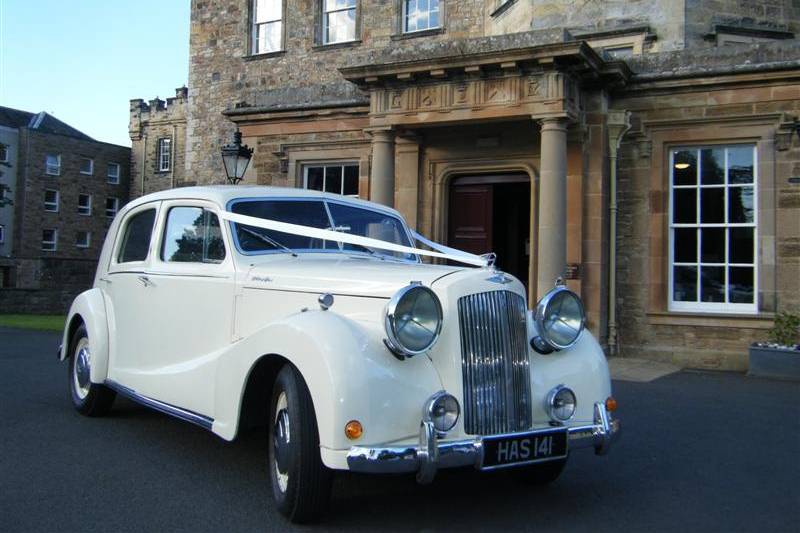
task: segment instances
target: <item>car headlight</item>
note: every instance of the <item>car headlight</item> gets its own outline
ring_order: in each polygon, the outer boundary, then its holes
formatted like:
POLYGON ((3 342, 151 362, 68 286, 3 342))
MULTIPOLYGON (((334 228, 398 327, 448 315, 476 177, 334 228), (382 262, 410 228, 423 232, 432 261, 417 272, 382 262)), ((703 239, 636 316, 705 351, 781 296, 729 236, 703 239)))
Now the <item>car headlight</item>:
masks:
POLYGON ((557 350, 568 349, 576 343, 585 326, 585 314, 581 299, 578 295, 563 286, 557 286, 543 297, 537 305, 534 320, 540 337, 534 338, 531 344, 537 351, 544 353, 548 348, 557 350))
POLYGON ((577 405, 576 397, 573 391, 564 385, 559 385, 550 391, 546 399, 546 410, 551 419, 562 422, 567 421, 573 417, 575 413, 577 405))
POLYGON ((418 283, 414 283, 401 289, 392 297, 387 306, 385 316, 386 344, 392 352, 401 357, 411 357, 425 352, 431 348, 438 338, 442 328, 442 309, 438 298, 432 290, 418 283))

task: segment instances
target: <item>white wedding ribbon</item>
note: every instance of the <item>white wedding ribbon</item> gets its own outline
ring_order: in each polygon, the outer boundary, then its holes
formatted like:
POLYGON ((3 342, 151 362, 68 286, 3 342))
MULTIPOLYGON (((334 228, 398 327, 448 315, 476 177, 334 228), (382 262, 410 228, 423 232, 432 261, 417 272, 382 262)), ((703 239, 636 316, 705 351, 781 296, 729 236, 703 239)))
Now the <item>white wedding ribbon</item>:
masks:
POLYGON ((395 252, 433 257, 449 260, 480 267, 486 267, 489 263, 486 258, 473 254, 441 245, 427 239, 416 233, 412 232, 415 239, 437 251, 432 251, 391 243, 381 240, 341 232, 282 222, 274 220, 255 217, 225 211, 221 213, 221 218, 236 223, 289 234, 312 238, 362 246, 395 252))

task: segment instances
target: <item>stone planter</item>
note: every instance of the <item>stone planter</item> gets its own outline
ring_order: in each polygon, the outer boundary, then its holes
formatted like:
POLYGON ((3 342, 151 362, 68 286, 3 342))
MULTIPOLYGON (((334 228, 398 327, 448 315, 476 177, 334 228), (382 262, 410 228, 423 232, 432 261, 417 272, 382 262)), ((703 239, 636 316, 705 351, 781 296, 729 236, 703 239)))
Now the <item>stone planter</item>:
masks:
POLYGON ((775 348, 764 346, 760 346, 752 345, 749 350, 749 366, 748 375, 752 376, 782 379, 796 381, 800 381, 800 350, 785 348, 775 348))

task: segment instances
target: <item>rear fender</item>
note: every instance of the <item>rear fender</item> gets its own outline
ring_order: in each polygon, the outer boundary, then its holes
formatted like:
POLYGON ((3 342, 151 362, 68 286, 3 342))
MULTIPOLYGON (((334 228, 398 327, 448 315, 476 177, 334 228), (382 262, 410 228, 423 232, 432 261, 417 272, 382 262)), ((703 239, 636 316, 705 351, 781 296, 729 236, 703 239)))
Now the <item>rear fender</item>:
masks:
POLYGON ((90 340, 91 360, 90 380, 94 383, 103 383, 108 376, 108 359, 109 349, 108 326, 105 303, 102 291, 98 288, 93 288, 78 295, 73 302, 68 313, 62 338, 62 344, 58 360, 64 360, 71 356, 69 349, 72 337, 82 322, 85 326, 90 340))

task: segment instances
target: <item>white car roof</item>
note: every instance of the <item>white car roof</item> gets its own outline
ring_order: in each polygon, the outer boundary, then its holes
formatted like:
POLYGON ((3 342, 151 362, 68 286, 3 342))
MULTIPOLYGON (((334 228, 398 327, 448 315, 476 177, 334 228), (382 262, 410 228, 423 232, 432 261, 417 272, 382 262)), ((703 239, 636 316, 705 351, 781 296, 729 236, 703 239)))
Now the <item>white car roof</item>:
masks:
POLYGON ((326 199, 351 204, 370 209, 387 211, 401 218, 403 217, 395 210, 383 205, 347 196, 299 188, 250 185, 210 185, 206 186, 181 187, 149 194, 133 200, 125 206, 127 210, 151 201, 177 200, 183 199, 204 200, 217 204, 222 210, 226 209, 229 202, 233 200, 252 198, 307 198, 326 199))

